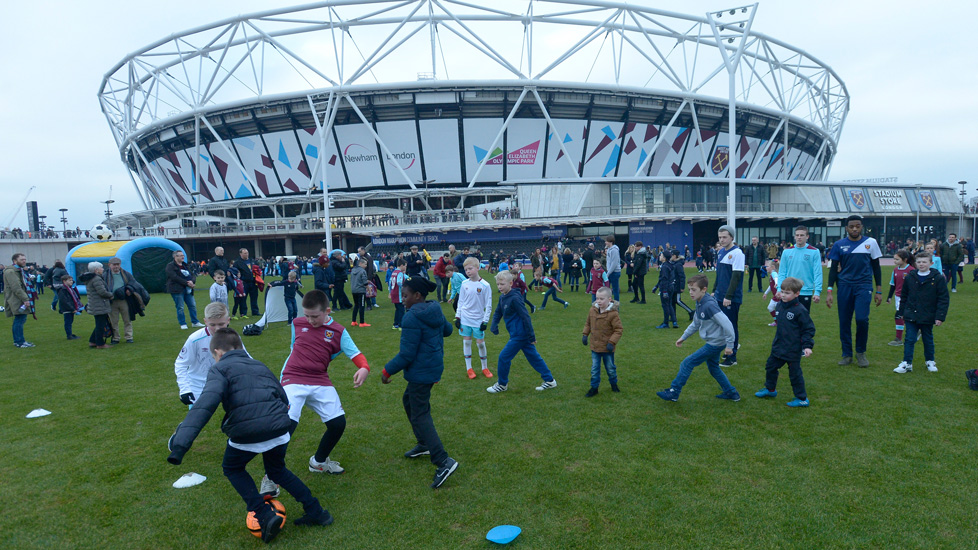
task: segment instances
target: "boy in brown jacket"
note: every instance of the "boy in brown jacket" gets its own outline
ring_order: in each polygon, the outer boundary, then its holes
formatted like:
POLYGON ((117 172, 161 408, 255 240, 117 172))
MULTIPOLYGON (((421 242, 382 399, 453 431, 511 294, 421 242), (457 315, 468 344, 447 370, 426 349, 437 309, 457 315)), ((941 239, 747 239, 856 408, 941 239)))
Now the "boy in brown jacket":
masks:
POLYGON ((597 290, 594 303, 590 309, 583 331, 582 343, 588 346, 590 334, 590 348, 592 353, 591 386, 585 397, 592 397, 597 394, 600 381, 601 364, 603 360, 606 369, 611 387, 613 392, 618 392, 616 366, 614 362, 614 351, 622 335, 623 330, 618 311, 618 303, 612 300, 612 290, 608 287, 602 287, 597 290))

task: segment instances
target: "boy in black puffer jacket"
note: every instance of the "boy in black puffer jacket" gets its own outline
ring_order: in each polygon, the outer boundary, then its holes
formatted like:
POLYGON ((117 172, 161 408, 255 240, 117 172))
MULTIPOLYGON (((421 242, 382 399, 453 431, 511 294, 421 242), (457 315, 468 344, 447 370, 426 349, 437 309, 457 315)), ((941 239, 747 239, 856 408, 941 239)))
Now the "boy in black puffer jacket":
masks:
POLYGON ((787 363, 789 371, 789 378, 796 398, 786 404, 790 407, 808 407, 809 403, 800 362, 802 357, 810 357, 814 346, 815 327, 806 308, 797 300, 804 283, 799 279, 789 276, 781 284, 781 299, 775 310, 776 330, 771 352, 766 364, 766 376, 765 387, 754 394, 760 398, 777 396, 776 387, 780 368, 787 363))
POLYGON ((304 506, 305 515, 293 522, 297 525, 330 525, 334 518, 323 508, 305 484, 285 466, 285 455, 293 424, 288 414, 289 400, 282 386, 265 365, 249 357, 244 350, 239 335, 231 328, 221 328, 211 337, 210 351, 216 362, 210 370, 203 390, 184 420, 177 428, 167 445, 171 453, 167 460, 178 466, 195 439, 214 413, 219 403, 224 405, 225 415, 222 421, 222 431, 229 437, 222 465, 225 475, 259 522, 263 541, 270 542, 283 527, 284 521, 261 496, 245 466, 258 454, 262 454, 265 470, 268 477, 287 491, 304 506))
POLYGON ((949 305, 949 295, 946 281, 939 270, 932 268, 933 262, 931 252, 917 252, 915 259, 916 272, 908 273, 904 278, 898 315, 903 318, 905 326, 904 349, 904 359, 893 371, 902 374, 912 371, 912 362, 918 331, 923 339, 926 365, 929 372, 937 372, 933 334, 933 326, 939 326, 945 321, 949 305))
POLYGON ((444 368, 443 359, 443 340, 453 332, 452 326, 446 319, 438 302, 425 300, 428 293, 437 288, 437 284, 420 276, 415 276, 405 281, 402 292, 402 299, 407 311, 401 322, 401 341, 399 354, 386 364, 382 373, 382 382, 388 385, 391 375, 403 370, 408 383, 403 396, 403 404, 418 444, 404 455, 409 459, 429 455, 432 462, 437 468, 431 487, 438 488, 456 469, 458 464, 444 449, 431 418, 429 401, 432 386, 440 380, 444 368))

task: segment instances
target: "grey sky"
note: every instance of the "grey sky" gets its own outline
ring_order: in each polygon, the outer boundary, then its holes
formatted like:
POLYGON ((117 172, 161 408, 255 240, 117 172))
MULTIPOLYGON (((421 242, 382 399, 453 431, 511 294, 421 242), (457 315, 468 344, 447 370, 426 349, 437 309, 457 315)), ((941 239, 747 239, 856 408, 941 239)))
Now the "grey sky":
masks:
MULTIPOLYGON (((201 2, 186 0, 157 3, 108 0, 100 2, 23 2, 6 5, 0 35, 0 70, 4 83, 0 90, 0 185, 3 195, 0 226, 5 225, 30 185, 38 186, 32 195, 50 224, 58 219, 58 208, 68 208, 69 225, 88 228, 101 220, 111 184, 114 213, 142 209, 95 97, 104 73, 128 53, 172 33, 239 14, 270 9, 272 4, 251 0, 201 2)), ((974 5, 963 1, 944 1, 925 7, 919 3, 827 0, 816 3, 761 1, 753 29, 802 49, 832 67, 846 84, 853 101, 831 177, 837 179, 898 176, 901 183, 953 184, 967 179, 969 195, 978 195, 978 170, 973 160, 977 143, 973 127, 978 115, 974 92, 978 87, 978 61, 964 37, 967 27, 957 23, 974 5)), ((734 5, 709 0, 646 2, 669 11, 697 14, 734 5)), ((26 227, 26 216, 22 210, 11 225, 26 227)))

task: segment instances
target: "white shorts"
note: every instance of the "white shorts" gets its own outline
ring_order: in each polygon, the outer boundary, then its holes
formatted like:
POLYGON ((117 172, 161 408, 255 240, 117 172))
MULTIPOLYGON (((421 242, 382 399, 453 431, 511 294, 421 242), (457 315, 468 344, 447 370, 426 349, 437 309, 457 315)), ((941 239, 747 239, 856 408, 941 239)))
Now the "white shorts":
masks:
POLYGON ((290 402, 289 415, 293 421, 299 422, 303 406, 309 406, 314 412, 318 414, 324 423, 345 414, 337 392, 333 386, 328 386, 293 384, 283 386, 290 402))

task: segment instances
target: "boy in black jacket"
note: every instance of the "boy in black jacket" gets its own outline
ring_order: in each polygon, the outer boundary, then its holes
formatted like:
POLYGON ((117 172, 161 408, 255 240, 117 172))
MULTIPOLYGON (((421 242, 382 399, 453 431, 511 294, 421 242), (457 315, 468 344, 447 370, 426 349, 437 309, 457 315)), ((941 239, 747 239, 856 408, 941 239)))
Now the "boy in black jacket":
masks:
POLYGON ((168 443, 170 463, 179 465, 195 439, 214 413, 219 403, 226 409, 221 429, 229 437, 222 465, 225 475, 260 523, 263 542, 270 542, 283 527, 284 521, 261 496, 245 466, 258 454, 262 454, 266 474, 303 505, 305 514, 293 522, 297 525, 330 525, 334 519, 312 494, 308 487, 286 467, 284 459, 293 424, 288 415, 289 400, 281 385, 264 364, 249 357, 244 350, 239 336, 232 328, 221 328, 211 338, 210 351, 216 362, 208 374, 204 389, 168 443))
POLYGON ((389 384, 391 375, 403 370, 405 379, 408 383, 402 398, 403 406, 416 437, 417 445, 403 455, 407 458, 416 458, 427 455, 437 468, 431 487, 438 489, 457 468, 458 462, 449 457, 443 446, 433 423, 430 412, 430 396, 433 385, 439 381, 444 370, 443 357, 444 353, 443 340, 453 332, 452 326, 445 318, 439 302, 425 300, 428 293, 438 287, 435 283, 416 275, 404 283, 402 298, 407 311, 401 323, 400 353, 387 363, 382 372, 382 383, 389 384))
POLYGON ((923 251, 916 254, 915 259, 916 271, 906 275, 903 284, 898 315, 903 318, 905 326, 904 349, 904 359, 893 371, 902 374, 912 371, 913 353, 919 331, 923 340, 926 365, 929 372, 937 372, 933 334, 933 326, 939 326, 945 321, 949 305, 949 296, 946 282, 940 271, 932 268, 933 260, 930 252, 923 251))
POLYGON ((766 380, 764 388, 754 394, 757 398, 775 397, 779 370, 784 364, 788 365, 790 380, 795 398, 786 405, 790 407, 809 407, 809 402, 805 388, 805 384, 800 364, 801 357, 811 357, 814 342, 815 328, 808 311, 797 299, 804 283, 795 277, 788 277, 781 283, 781 302, 776 306, 775 315, 777 326, 771 353, 766 364, 766 380))

